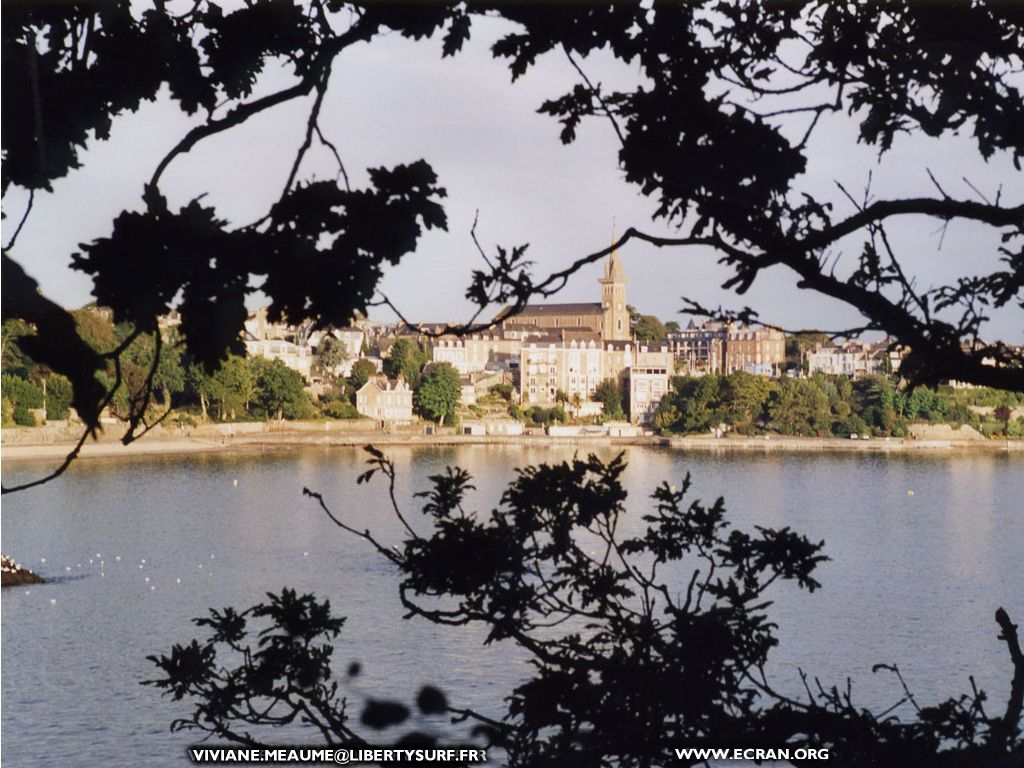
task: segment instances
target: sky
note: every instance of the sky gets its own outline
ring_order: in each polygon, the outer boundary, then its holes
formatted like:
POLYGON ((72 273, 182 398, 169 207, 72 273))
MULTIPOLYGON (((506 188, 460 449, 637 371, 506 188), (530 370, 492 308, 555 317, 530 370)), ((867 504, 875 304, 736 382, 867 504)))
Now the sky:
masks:
MULTIPOLYGON (((625 182, 617 163, 617 140, 607 121, 585 121, 574 144, 562 146, 557 121, 536 111, 545 99, 560 96, 579 81, 567 59, 551 54, 513 85, 505 63, 490 56, 490 44, 511 27, 495 19, 477 19, 462 54, 442 60, 440 40, 409 41, 394 33, 344 52, 336 61, 320 120, 325 135, 338 147, 354 187, 366 184, 366 168, 427 159, 445 188, 449 231, 424 234, 417 251, 389 270, 380 288, 408 318, 422 322, 467 321, 474 307, 463 297, 473 269, 482 264, 469 235, 476 216, 477 234, 486 249, 526 243, 538 277, 610 244, 613 232, 632 226, 659 236, 679 234, 652 216, 656 204, 625 182)), ((77 244, 110 234, 112 218, 122 210, 140 209, 142 186, 162 157, 194 123, 165 98, 115 120, 110 140, 93 143, 83 157, 84 167, 55 183, 53 193, 40 193, 12 254, 56 301, 71 308, 90 301, 90 279, 68 268, 77 244)), ((875 198, 935 194, 928 168, 953 196, 978 199, 964 179, 989 196, 1002 184, 1005 205, 1024 203, 1024 185, 1005 154, 983 162, 969 137, 900 137, 887 155, 857 142, 857 123, 842 114, 822 121, 810 145, 805 188, 835 202, 837 214, 854 212, 835 183, 861 194, 870 175, 875 198)), ((794 275, 782 266, 766 271, 744 297, 719 287, 731 274, 707 248, 660 249, 632 243, 619 253, 629 279, 628 300, 643 312, 686 323, 679 313, 685 295, 707 306, 754 307, 764 320, 788 329, 833 328, 859 324, 857 314, 841 304, 796 288, 794 275)), ((239 226, 259 218, 279 195, 304 132, 309 100, 279 106, 229 133, 206 140, 171 165, 160 184, 173 206, 204 193, 222 217, 239 226)), ((953 223, 943 234, 937 221, 914 216, 889 227, 899 253, 920 288, 945 283, 961 274, 983 273, 995 266, 996 239, 972 225, 953 223)), ((636 82, 638 70, 599 53, 582 62, 591 80, 609 86, 636 82)), ((1018 306, 1000 311, 985 329, 987 337, 1024 343, 1024 320, 1018 306)), ((555 301, 599 301, 599 264, 580 271, 555 301)), ((335 178, 336 165, 326 150, 312 150, 301 168, 300 178, 335 178)), ((5 197, 4 242, 22 212, 26 196, 15 189, 5 197)), ((850 238, 836 248, 840 269, 857 257, 861 243, 850 238)), ((269 91, 291 83, 284 71, 271 71, 259 87, 269 91)), ((805 123, 795 118, 784 127, 799 136, 805 123)), ((395 317, 382 308, 370 316, 390 321, 395 317)))

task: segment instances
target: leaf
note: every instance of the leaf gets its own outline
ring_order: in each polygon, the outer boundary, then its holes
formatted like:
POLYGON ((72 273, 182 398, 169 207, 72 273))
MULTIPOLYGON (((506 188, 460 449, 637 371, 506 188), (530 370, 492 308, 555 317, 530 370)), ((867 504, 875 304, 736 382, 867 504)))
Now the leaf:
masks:
POLYGON ((365 725, 378 731, 404 722, 410 715, 409 709, 400 703, 392 701, 383 701, 370 699, 367 704, 361 716, 361 722, 365 725))
POLYGON ((447 699, 443 692, 437 688, 432 686, 424 686, 420 691, 417 697, 416 704, 422 714, 439 714, 445 712, 448 707, 447 699))

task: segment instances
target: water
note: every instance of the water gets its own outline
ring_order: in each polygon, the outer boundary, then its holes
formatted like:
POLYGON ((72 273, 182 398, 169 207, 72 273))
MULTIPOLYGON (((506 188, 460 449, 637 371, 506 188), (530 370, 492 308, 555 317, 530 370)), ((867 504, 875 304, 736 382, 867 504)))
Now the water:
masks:
MULTIPOLYGON (((339 670, 358 659, 366 673, 350 691, 355 699, 367 692, 411 701, 421 684, 442 682, 453 703, 496 713, 504 694, 524 673, 522 655, 510 646, 483 647, 481 630, 445 628, 402 618, 393 568, 358 539, 338 530, 301 491, 304 485, 321 492, 333 509, 358 529, 371 528, 384 542, 400 542, 401 529, 387 508, 384 481, 357 486, 353 478, 365 468, 363 453, 354 449, 309 448, 281 453, 79 461, 65 477, 32 491, 4 498, 3 550, 51 580, 48 584, 2 591, 2 760, 5 766, 70 765, 132 766, 182 764, 195 735, 168 732, 168 723, 188 709, 139 683, 156 672, 145 657, 202 634, 188 622, 211 607, 246 607, 284 586, 316 592, 349 619, 334 653, 339 670)), ((653 486, 692 471, 695 495, 709 501, 722 494, 736 525, 790 526, 814 540, 825 539, 831 560, 818 569, 823 589, 811 594, 783 587, 772 610, 780 640, 769 671, 782 690, 799 691, 798 667, 839 685, 852 676, 860 703, 887 706, 901 697, 895 680, 869 670, 877 662, 896 662, 922 703, 969 690, 968 674, 991 694, 990 711, 998 711, 1009 690, 1009 664, 992 616, 1000 604, 1024 623, 1024 460, 992 454, 933 457, 830 454, 686 454, 660 449, 630 448, 626 479, 631 508, 642 509, 653 486)), ((471 507, 491 509, 515 466, 572 457, 569 449, 467 446, 448 449, 391 449, 399 471, 397 495, 409 511, 416 509, 410 494, 426 487, 426 476, 451 463, 471 470, 478 486, 471 507)), ((11 464, 3 468, 5 484, 42 473, 44 465, 11 464)))

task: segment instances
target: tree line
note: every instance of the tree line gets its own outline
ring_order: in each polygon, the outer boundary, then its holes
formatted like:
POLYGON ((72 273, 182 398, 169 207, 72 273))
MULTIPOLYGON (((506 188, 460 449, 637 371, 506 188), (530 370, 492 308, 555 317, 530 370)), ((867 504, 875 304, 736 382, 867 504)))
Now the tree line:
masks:
POLYGON ((1024 437, 1024 417, 1012 418, 1013 411, 1024 403, 1024 393, 980 387, 960 389, 949 386, 904 388, 892 377, 878 373, 854 380, 847 377, 818 374, 805 378, 770 379, 742 372, 725 375, 713 374, 701 377, 674 377, 672 391, 662 399, 654 416, 653 427, 667 434, 705 433, 723 426, 744 435, 771 433, 796 436, 847 436, 906 437, 910 423, 923 422, 969 425, 987 436, 1024 437))
MULTIPOLYGON (((326 335, 317 348, 312 367, 322 381, 321 393, 311 396, 302 375, 279 360, 231 354, 213 371, 194 358, 175 327, 160 330, 160 356, 153 376, 148 375, 156 354, 157 341, 154 333, 137 334, 130 323, 113 323, 104 313, 88 308, 72 311, 80 337, 100 355, 118 351, 96 375, 104 387, 115 389, 109 407, 110 416, 126 420, 149 391, 153 395, 147 406, 153 419, 175 410, 178 424, 194 423, 195 418, 238 421, 274 419, 358 418, 356 391, 379 373, 375 362, 362 357, 354 362, 347 377, 333 373, 347 358, 334 338, 326 335)), ((15 319, 3 323, 3 426, 35 426, 34 409, 45 409, 47 421, 68 419, 74 396, 70 379, 31 359, 23 350, 23 341, 37 332, 31 324, 15 319)), ((445 363, 430 364, 427 350, 412 338, 398 338, 383 361, 384 374, 392 378, 403 377, 413 390, 416 412, 424 418, 442 424, 452 424, 460 398, 459 375, 453 367, 445 363)))

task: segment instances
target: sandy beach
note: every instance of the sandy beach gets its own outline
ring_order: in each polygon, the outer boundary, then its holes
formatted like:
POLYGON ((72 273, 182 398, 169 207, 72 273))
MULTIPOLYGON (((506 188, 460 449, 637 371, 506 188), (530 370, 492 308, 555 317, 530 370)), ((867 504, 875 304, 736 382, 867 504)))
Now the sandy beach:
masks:
MULTIPOLYGON (((969 451, 1008 452, 1024 455, 1024 441, 986 440, 918 440, 894 438, 855 439, 769 436, 744 437, 732 436, 718 438, 707 436, 664 437, 649 435, 631 437, 522 435, 518 436, 489 436, 446 434, 435 435, 366 431, 334 433, 330 431, 285 428, 278 431, 228 434, 180 435, 161 433, 147 435, 126 446, 112 436, 86 442, 79 455, 80 459, 229 452, 242 453, 310 446, 323 447, 359 447, 369 444, 388 446, 480 445, 569 446, 623 446, 638 445, 697 451, 816 452, 908 452, 935 453, 969 451)), ((0 454, 3 461, 61 460, 73 447, 75 441, 65 438, 31 441, 23 433, 17 441, 4 440, 0 454)))

